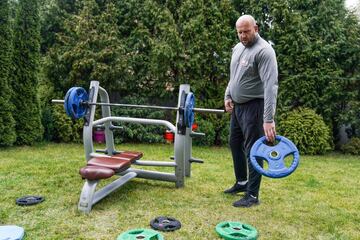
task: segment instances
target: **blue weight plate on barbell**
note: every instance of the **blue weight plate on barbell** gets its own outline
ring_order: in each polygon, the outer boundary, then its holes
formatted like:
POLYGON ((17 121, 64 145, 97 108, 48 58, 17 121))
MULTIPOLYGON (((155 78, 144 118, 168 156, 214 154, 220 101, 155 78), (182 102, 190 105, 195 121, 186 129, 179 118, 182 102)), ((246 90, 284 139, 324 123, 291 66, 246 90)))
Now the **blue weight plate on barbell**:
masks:
POLYGON ((282 136, 277 135, 275 139, 279 142, 273 146, 266 145, 267 140, 265 136, 262 137, 255 142, 252 147, 250 153, 250 161, 253 166, 257 172, 268 177, 273 178, 280 178, 285 177, 291 174, 298 166, 300 158, 299 152, 297 148, 293 142, 286 138, 282 136), (294 158, 290 166, 291 167, 286 167, 284 160, 288 155, 293 155, 294 158), (258 164, 257 158, 267 161, 268 165, 268 169, 265 169, 258 164))
POLYGON ((70 94, 73 90, 76 87, 73 87, 69 89, 66 94, 64 98, 64 108, 66 113, 70 118, 71 116, 71 111, 69 107, 68 106, 68 99, 70 95, 70 94))
POLYGON ((194 122, 194 114, 193 110, 195 106, 195 97, 193 93, 191 92, 189 92, 186 97, 184 110, 185 114, 184 115, 185 119, 185 123, 188 128, 192 127, 192 126, 194 122))
POLYGON ((73 119, 77 119, 81 118, 85 116, 87 110, 87 106, 83 104, 83 102, 87 102, 89 97, 85 89, 81 87, 73 87, 71 88, 70 88, 65 96, 64 105, 65 110, 68 116, 72 118, 73 119))

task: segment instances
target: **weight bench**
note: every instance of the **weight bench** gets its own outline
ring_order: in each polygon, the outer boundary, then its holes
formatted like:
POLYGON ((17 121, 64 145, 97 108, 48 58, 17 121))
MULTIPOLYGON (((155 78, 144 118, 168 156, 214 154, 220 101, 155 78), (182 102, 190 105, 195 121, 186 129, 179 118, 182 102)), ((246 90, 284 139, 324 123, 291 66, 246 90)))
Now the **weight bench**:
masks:
POLYGON ((87 162, 87 166, 80 169, 79 172, 83 179, 87 179, 86 180, 81 193, 79 204, 78 208, 86 213, 90 212, 93 205, 95 204, 103 198, 123 185, 133 178, 138 175, 134 172, 129 172, 125 174, 121 177, 115 180, 97 191, 95 191, 97 185, 101 179, 107 179, 128 169, 129 167, 143 156, 142 152, 125 151, 112 156, 99 156, 93 157, 87 162))

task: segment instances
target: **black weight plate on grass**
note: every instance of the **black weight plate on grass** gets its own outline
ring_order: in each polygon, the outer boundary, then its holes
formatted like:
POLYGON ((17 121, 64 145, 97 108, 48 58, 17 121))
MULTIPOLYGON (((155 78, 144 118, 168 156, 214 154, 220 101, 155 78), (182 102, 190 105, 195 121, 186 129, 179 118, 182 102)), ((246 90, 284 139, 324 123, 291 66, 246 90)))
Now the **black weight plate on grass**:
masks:
POLYGON ((26 196, 19 198, 16 200, 16 204, 22 206, 34 205, 42 202, 46 199, 45 198, 41 196, 26 196))
POLYGON ((180 221, 179 221, 174 218, 162 216, 159 216, 152 220, 151 219, 150 225, 153 229, 166 232, 170 231, 174 231, 179 229, 181 228, 181 224, 180 221))

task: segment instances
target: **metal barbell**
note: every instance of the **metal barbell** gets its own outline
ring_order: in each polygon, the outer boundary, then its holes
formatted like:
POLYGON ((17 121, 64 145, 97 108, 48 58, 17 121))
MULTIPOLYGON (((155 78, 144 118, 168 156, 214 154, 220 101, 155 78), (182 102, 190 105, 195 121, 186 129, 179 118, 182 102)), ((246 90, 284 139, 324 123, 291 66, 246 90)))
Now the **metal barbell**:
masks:
MULTIPOLYGON (((125 104, 113 103, 90 103, 86 101, 84 102, 80 103, 86 105, 109 106, 124 107, 143 108, 151 109, 164 110, 174 110, 176 111, 180 109, 177 107, 164 106, 148 105, 125 104)), ((218 109, 197 108, 193 108, 194 113, 195 112, 199 112, 210 113, 220 114, 224 113, 224 110, 218 109)), ((53 98, 51 102, 57 104, 64 104, 65 102, 65 100, 54 99, 53 98)))
POLYGON ((186 126, 191 127, 194 120, 193 112, 199 112, 220 114, 224 113, 224 110, 217 109, 195 108, 195 98, 192 92, 187 93, 185 99, 183 107, 172 107, 164 106, 144 105, 128 104, 112 103, 95 103, 89 102, 89 96, 84 88, 80 87, 73 87, 68 90, 65 96, 64 100, 53 99, 51 103, 63 104, 67 115, 73 119, 78 119, 84 117, 87 111, 88 107, 93 105, 100 106, 112 106, 121 107, 142 108, 164 110, 173 110, 177 111, 182 110, 185 120, 186 126))

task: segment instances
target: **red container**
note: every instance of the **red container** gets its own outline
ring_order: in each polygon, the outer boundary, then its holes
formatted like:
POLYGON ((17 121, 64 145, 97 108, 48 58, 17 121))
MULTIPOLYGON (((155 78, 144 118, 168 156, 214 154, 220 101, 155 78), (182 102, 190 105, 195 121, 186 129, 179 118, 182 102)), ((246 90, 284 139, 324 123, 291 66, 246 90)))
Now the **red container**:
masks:
POLYGON ((163 136, 167 143, 171 143, 174 142, 174 133, 169 131, 166 131, 163 136))
POLYGON ((93 134, 93 140, 97 143, 105 143, 105 131, 101 130, 100 131, 98 130, 96 131, 94 131, 93 134))

